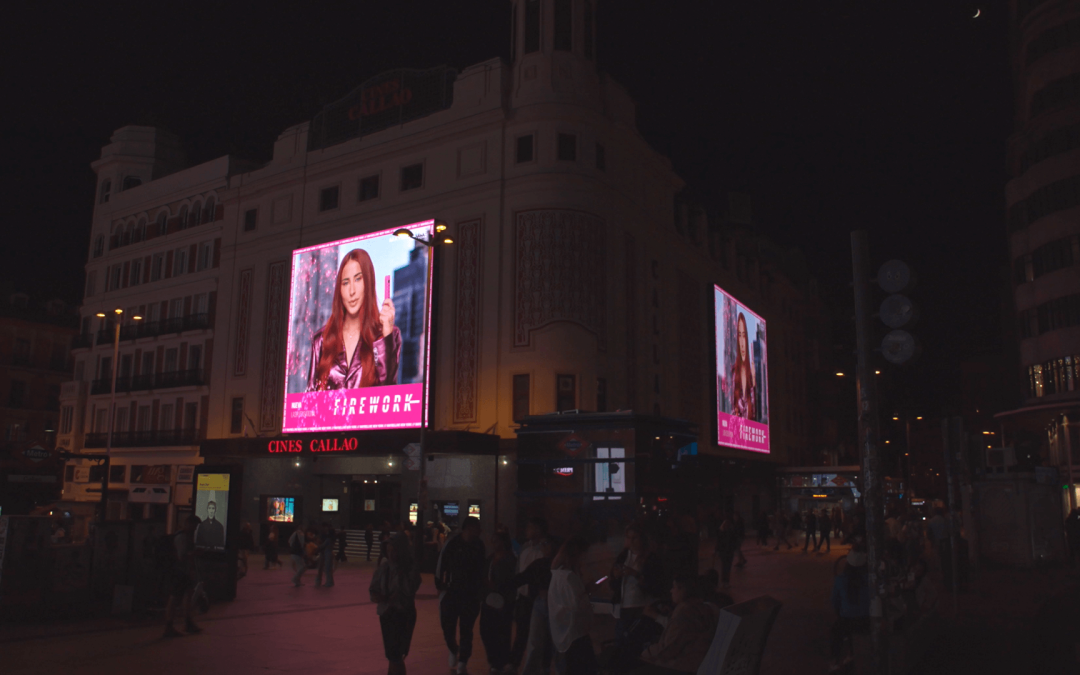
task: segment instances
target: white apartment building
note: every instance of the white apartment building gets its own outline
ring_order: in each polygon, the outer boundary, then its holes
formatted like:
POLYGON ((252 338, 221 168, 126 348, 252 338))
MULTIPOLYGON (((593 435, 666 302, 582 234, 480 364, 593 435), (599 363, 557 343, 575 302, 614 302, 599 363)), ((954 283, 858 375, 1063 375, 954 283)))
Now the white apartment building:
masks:
MULTIPOLYGON (((435 267, 431 429, 496 435, 503 453, 512 453, 518 418, 561 410, 632 410, 687 419, 699 425, 703 451, 747 459, 747 453, 710 446, 708 430, 715 424, 711 346, 712 283, 723 285, 770 321, 770 397, 774 418, 806 408, 805 341, 799 314, 804 292, 677 205, 683 184, 667 160, 643 141, 635 126, 635 106, 623 88, 595 68, 594 0, 514 0, 513 61, 494 59, 461 70, 397 71, 378 76, 307 122, 285 130, 274 143, 271 161, 257 167, 228 156, 186 168, 178 138, 148 127, 121 127, 93 165, 99 176, 79 346, 74 351, 76 383, 64 389, 65 402, 79 410, 69 447, 102 453, 108 428, 112 332, 95 314, 123 310, 112 455, 113 517, 175 516, 190 500, 189 466, 203 462, 201 446, 218 459, 256 455, 281 432, 291 250, 432 218, 447 221, 456 243, 438 250, 435 267), (152 480, 170 489, 159 506, 132 499, 134 488, 152 480)), ((325 458, 299 481, 276 469, 251 471, 312 502, 327 479, 344 495, 356 476, 399 476, 408 499, 411 478, 384 460, 401 446, 352 458, 325 458)), ((773 424, 773 463, 806 446, 806 424, 773 424)), ((65 499, 98 500, 88 463, 78 464, 77 478, 65 486, 65 499)), ((491 476, 475 470, 473 485, 489 500, 491 476)), ((506 506, 513 491, 511 467, 500 475, 506 506)), ((275 491, 246 486, 264 496, 275 491)))

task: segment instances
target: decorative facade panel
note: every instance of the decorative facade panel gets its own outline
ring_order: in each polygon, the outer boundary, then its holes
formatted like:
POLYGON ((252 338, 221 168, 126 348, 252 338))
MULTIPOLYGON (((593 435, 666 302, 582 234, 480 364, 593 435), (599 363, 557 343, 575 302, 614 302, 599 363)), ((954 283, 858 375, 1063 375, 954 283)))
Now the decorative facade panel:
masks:
POLYGON ((234 376, 246 376, 246 371, 248 351, 248 337, 251 306, 251 299, 253 279, 253 269, 245 269, 240 272, 239 279, 239 296, 236 333, 237 339, 234 357, 234 376))
POLYGON ((626 363, 627 367, 626 378, 627 393, 625 407, 631 410, 635 409, 637 398, 638 376, 637 351, 637 337, 638 331, 636 286, 639 272, 636 260, 636 241, 631 235, 626 235, 625 239, 626 249, 625 268, 626 328, 626 363))
POLYGON ((454 379, 454 422, 475 422, 477 418, 478 400, 479 355, 483 246, 483 228, 480 219, 456 225, 457 238, 454 247, 457 258, 457 276, 454 379))
POLYGON ((278 431, 281 425, 284 365, 283 360, 285 329, 287 318, 287 279, 289 266, 287 262, 282 261, 269 264, 263 357, 261 366, 262 376, 260 403, 260 431, 278 431))
POLYGON ((701 410, 702 375, 704 368, 702 356, 702 312, 699 283, 687 273, 680 271, 677 279, 678 295, 679 335, 678 365, 681 414, 687 419, 696 420, 700 418, 701 410))
POLYGON ((516 249, 514 331, 514 347, 530 346, 533 331, 555 322, 566 321, 577 323, 596 335, 599 351, 606 351, 606 273, 605 224, 602 218, 584 212, 559 209, 518 212, 515 225, 516 249))

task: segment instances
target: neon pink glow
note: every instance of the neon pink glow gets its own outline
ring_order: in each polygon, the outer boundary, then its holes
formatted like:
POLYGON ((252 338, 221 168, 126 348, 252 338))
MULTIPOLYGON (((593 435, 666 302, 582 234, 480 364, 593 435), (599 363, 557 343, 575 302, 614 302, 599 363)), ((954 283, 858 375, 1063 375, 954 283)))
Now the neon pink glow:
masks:
POLYGON ((717 438, 718 445, 766 454, 770 453, 769 424, 767 341, 764 320, 718 286, 714 286, 714 311, 716 344, 717 438))
MULTIPOLYGON (((286 365, 283 432, 336 431, 407 428, 417 428, 423 425, 430 395, 426 387, 430 370, 430 338, 423 330, 425 323, 430 324, 430 303, 425 301, 432 288, 432 249, 407 238, 393 237, 397 227, 293 251, 286 365), (339 265, 347 253, 357 247, 367 252, 374 268, 374 284, 380 277, 384 280, 383 297, 379 301, 391 300, 394 307, 394 328, 402 335, 397 370, 393 380, 387 375, 382 384, 358 388, 329 389, 310 391, 315 334, 324 327, 331 313, 339 265)), ((404 226, 418 237, 431 238, 435 221, 429 220, 404 226)))

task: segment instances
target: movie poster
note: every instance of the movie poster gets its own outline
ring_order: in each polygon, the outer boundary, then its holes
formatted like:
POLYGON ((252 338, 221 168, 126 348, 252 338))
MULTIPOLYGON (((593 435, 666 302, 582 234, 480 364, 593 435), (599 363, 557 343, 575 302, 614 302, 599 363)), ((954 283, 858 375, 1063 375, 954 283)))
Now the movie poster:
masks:
MULTIPOLYGON (((430 287, 430 249, 408 237, 394 237, 395 228, 293 251, 283 432, 340 431, 420 427, 422 418, 424 383, 428 373, 428 339, 424 332, 425 297, 430 287)), ((431 237, 433 220, 404 226, 418 236, 431 237)))
POLYGON ((202 522, 197 526, 194 537, 196 548, 208 550, 221 551, 225 549, 228 517, 230 478, 230 474, 198 474, 194 502, 194 513, 202 522))
POLYGON ((717 411, 717 437, 719 445, 762 453, 769 453, 769 426, 766 325, 764 320, 725 292, 718 286, 714 286, 714 303, 716 343, 717 411))

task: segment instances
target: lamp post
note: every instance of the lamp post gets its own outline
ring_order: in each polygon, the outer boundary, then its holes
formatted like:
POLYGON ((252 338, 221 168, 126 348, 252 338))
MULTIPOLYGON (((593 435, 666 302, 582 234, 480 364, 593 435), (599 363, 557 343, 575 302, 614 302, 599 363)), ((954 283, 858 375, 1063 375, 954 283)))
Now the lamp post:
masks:
MULTIPOLYGON (((430 374, 427 369, 431 366, 425 359, 424 366, 424 374, 422 378, 421 404, 420 451, 419 455, 420 471, 417 505, 417 526, 419 531, 415 537, 417 552, 417 564, 421 563, 424 541, 423 534, 424 520, 427 504, 426 465, 427 460, 426 449, 426 430, 428 423, 427 381, 430 374)), ((410 238, 432 251, 436 245, 449 245, 453 243, 453 239, 447 232, 446 222, 435 220, 432 235, 426 238, 417 235, 407 228, 402 228, 395 231, 392 236, 403 238, 410 238)), ((431 293, 433 283, 425 284, 424 305, 423 338, 425 342, 425 352, 430 349, 429 326, 430 321, 431 293)), ((433 256, 429 255, 427 275, 429 280, 433 278, 433 256)))
MULTIPOLYGON (((115 323, 111 379, 111 391, 109 411, 109 418, 107 427, 106 452, 102 482, 101 511, 101 522, 105 523, 106 519, 111 453, 116 411, 116 391, 121 323, 123 312, 119 307, 113 310, 116 318, 115 323)), ((96 317, 104 319, 108 315, 103 312, 97 312, 96 317)), ((134 315, 132 320, 137 321, 142 320, 142 316, 134 315)))
POLYGON ((904 505, 908 511, 911 508, 912 478, 910 467, 910 454, 912 449, 911 442, 911 425, 913 419, 919 421, 923 420, 923 416, 919 415, 913 416, 909 413, 904 413, 902 418, 899 412, 892 416, 893 422, 903 420, 905 428, 905 453, 898 458, 901 465, 901 471, 904 488, 904 505))

